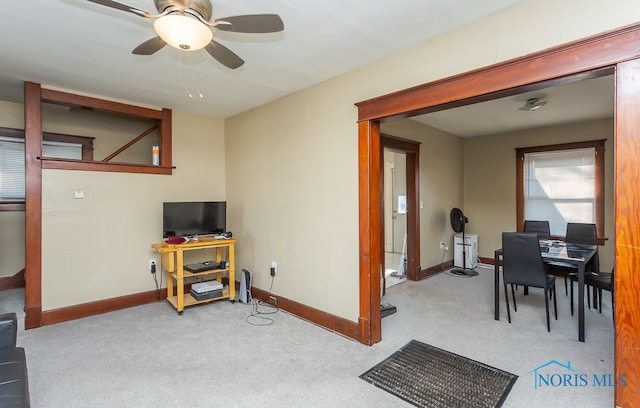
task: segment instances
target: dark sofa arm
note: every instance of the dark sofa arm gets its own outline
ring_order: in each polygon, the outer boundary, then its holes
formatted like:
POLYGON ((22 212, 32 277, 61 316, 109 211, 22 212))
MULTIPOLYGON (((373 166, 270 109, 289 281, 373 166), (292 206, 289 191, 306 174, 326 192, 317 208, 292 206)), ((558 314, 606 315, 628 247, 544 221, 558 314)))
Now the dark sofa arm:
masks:
POLYGON ((6 313, 4 314, 0 314, 0 349, 5 348, 12 348, 16 346, 17 332, 17 317, 16 313, 6 313))

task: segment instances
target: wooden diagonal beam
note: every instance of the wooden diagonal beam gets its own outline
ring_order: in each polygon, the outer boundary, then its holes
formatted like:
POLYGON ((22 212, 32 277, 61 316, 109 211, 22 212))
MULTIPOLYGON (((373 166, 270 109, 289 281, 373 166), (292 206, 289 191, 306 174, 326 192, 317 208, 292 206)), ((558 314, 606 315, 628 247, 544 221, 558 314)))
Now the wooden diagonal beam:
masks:
POLYGON ((127 143, 108 156, 101 161, 106 163, 121 153, 140 140, 158 128, 158 124, 156 123, 148 129, 127 143))

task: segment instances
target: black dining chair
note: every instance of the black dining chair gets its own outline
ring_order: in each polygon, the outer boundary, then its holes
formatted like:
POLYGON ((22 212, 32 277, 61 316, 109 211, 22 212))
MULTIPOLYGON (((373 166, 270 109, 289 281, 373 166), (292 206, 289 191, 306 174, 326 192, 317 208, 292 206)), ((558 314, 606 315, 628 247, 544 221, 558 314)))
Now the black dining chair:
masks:
POLYGON ((523 232, 528 233, 536 233, 539 240, 547 240, 551 238, 549 222, 548 221, 534 220, 525 220, 523 227, 523 232))
MULTIPOLYGON (((610 273, 606 272, 599 272, 596 274, 586 274, 584 282, 588 300, 588 306, 590 309, 591 305, 589 292, 590 288, 593 292, 593 302, 595 308, 598 302, 598 309, 601 314, 602 312, 602 291, 605 290, 611 292, 611 298, 612 310, 614 306, 614 295, 613 291, 614 281, 614 269, 610 273)), ((573 303, 574 299, 573 292, 573 283, 578 281, 578 275, 571 275, 571 315, 573 315, 573 303)))
MULTIPOLYGON (((567 223, 565 238, 565 242, 570 243, 588 245, 598 245, 598 238, 596 225, 589 223, 567 223)), ((585 271, 594 272, 599 272, 599 261, 597 249, 596 252, 589 262, 585 266, 585 271)))
POLYGON ((555 276, 548 274, 540 252, 538 236, 534 233, 503 232, 502 237, 503 263, 503 280, 508 319, 511 324, 509 299, 507 286, 511 284, 511 289, 514 307, 514 311, 518 312, 513 284, 527 287, 544 288, 547 329, 550 332, 549 299, 553 298, 555 318, 557 321, 557 305, 555 293, 555 276))
MULTIPOLYGON (((596 225, 591 223, 567 223, 565 235, 565 242, 569 243, 585 245, 598 245, 597 232, 596 225)), ((577 275, 576 266, 571 264, 558 261, 548 262, 552 270, 563 275, 565 283, 565 294, 568 294, 567 289, 567 279, 577 275)), ((585 266, 585 275, 596 273, 599 271, 599 264, 598 251, 597 251, 585 266)))
MULTIPOLYGON (((539 240, 548 240, 551 238, 549 222, 545 220, 525 220, 523 224, 523 233, 536 233, 539 240)), ((567 279, 565 273, 565 291, 568 295, 567 288, 567 279)))

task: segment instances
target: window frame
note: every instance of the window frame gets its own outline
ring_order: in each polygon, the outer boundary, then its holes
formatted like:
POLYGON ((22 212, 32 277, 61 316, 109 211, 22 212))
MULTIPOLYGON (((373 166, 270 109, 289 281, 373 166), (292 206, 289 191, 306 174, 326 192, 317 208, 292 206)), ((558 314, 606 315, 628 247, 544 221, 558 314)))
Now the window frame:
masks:
MULTIPOLYGON (((94 137, 81 136, 57 133, 49 132, 42 132, 42 138, 43 142, 57 142, 77 144, 81 145, 82 153, 82 161, 93 161, 93 145, 94 137)), ((0 212, 9 211, 24 211, 25 207, 25 200, 15 200, 11 201, 0 202, 0 212)), ((0 136, 4 137, 20 139, 25 143, 25 131, 21 129, 4 127, 0 127, 0 136)))
POLYGON ((81 108, 111 113, 116 113, 135 118, 150 119, 158 121, 158 144, 160 148, 160 165, 153 165, 103 162, 99 161, 75 160, 43 157, 40 151, 36 158, 41 164, 41 169, 54 169, 138 173, 171 175, 173 170, 172 161, 172 111, 168 109, 153 109, 116 102, 44 88, 34 83, 26 83, 38 90, 36 100, 32 104, 30 98, 25 98, 25 119, 41 122, 42 118, 41 107, 43 103, 48 103, 70 107, 81 108))
MULTIPOLYGON (((595 148, 595 222, 598 234, 598 244, 603 246, 606 239, 604 235, 605 227, 605 212, 604 191, 605 165, 604 161, 605 157, 605 139, 597 140, 567 143, 520 148, 516 148, 516 214, 517 230, 522 231, 524 221, 525 207, 524 188, 525 190, 524 175, 525 171, 524 166, 525 161, 524 157, 526 153, 549 152, 567 150, 590 148, 595 148)), ((553 236, 554 239, 565 239, 561 236, 553 236)))

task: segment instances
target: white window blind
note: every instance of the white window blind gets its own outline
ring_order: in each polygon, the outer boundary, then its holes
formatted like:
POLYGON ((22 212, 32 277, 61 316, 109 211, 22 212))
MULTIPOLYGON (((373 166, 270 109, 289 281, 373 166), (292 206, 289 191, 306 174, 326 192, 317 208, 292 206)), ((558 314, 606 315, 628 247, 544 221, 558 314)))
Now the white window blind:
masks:
POLYGON ((595 148, 563 150, 529 153, 524 154, 524 209, 525 219, 536 220, 549 220, 551 235, 564 236, 567 222, 595 223, 596 212, 595 165, 595 148))
POLYGON ((0 201, 23 201, 25 196, 25 175, 24 152, 24 141, 20 139, 6 138, 0 139, 0 201))
MULTIPOLYGON (((0 202, 19 201, 24 201, 25 197, 25 173, 24 150, 24 140, 16 138, 0 137, 0 202)), ((74 159, 82 159, 82 145, 70 143, 44 141, 42 149, 42 155, 48 157, 74 159)))

